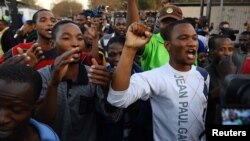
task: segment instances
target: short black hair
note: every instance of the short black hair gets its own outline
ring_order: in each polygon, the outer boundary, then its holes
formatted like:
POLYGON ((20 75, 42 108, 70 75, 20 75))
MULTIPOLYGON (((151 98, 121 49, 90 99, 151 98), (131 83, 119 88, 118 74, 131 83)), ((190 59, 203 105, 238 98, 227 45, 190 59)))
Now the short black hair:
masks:
POLYGON ((107 45, 107 52, 109 49, 110 44, 117 43, 119 43, 124 46, 125 42, 125 37, 123 36, 116 36, 112 37, 109 41, 107 45))
POLYGON ((25 23, 29 25, 32 25, 36 23, 32 20, 27 20, 25 23))
POLYGON ((55 40, 56 38, 57 32, 59 31, 59 27, 66 24, 71 23, 76 25, 77 27, 78 25, 76 23, 70 20, 63 20, 61 21, 60 21, 53 26, 52 31, 52 40, 55 40))
POLYGON ((126 22, 126 18, 124 17, 115 17, 114 22, 115 26, 119 18, 120 19, 125 19, 126 22))
POLYGON ((196 24, 196 22, 194 18, 190 17, 185 17, 187 18, 182 19, 188 22, 195 28, 196 24))
POLYGON ((229 22, 225 21, 223 21, 219 24, 219 28, 222 29, 223 29, 223 25, 227 24, 230 25, 229 22))
POLYGON ((52 12, 50 10, 46 9, 41 9, 39 10, 33 14, 32 20, 33 20, 35 24, 37 20, 37 18, 39 13, 45 11, 52 12))
POLYGON ((231 39, 229 37, 222 35, 216 35, 212 37, 211 37, 208 42, 209 51, 210 50, 212 51, 216 49, 217 44, 216 40, 219 39, 231 39))
POLYGON ((240 33, 240 35, 249 35, 250 37, 250 32, 248 31, 242 31, 244 32, 240 33))
POLYGON ((178 20, 176 21, 175 21, 169 24, 167 28, 160 33, 162 37, 165 41, 167 41, 171 39, 171 34, 175 26, 176 26, 180 24, 190 24, 191 25, 189 21, 183 20, 178 20))
POLYGON ((19 64, 13 64, 9 65, 5 64, 7 65, 1 65, 0 68, 0 79, 4 80, 8 82, 16 82, 27 83, 31 85, 33 89, 34 95, 35 100, 38 100, 41 92, 42 86, 42 79, 39 73, 31 67, 25 66, 27 65, 19 64))
POLYGON ((1 22, 6 26, 8 26, 8 22, 4 20, 0 19, 0 23, 1 22))
POLYGON ((81 15, 85 17, 86 18, 87 18, 86 14, 83 12, 81 12, 76 15, 81 15))

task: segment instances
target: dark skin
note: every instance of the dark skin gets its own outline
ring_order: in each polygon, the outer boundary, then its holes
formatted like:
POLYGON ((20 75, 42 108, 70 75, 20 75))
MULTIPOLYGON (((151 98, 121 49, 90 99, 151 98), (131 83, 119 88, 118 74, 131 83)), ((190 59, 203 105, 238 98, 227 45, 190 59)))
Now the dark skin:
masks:
POLYGON ((2 63, 6 65, 7 64, 11 65, 12 64, 18 64, 16 63, 24 64, 28 66, 35 67, 41 60, 45 58, 43 54, 43 52, 41 48, 38 44, 39 43, 34 43, 31 48, 30 48, 25 52, 24 53, 23 49, 18 47, 17 49, 19 53, 19 55, 14 56, 10 58, 9 58, 5 61, 2 63))
POLYGON ((221 77, 222 80, 224 80, 224 77, 229 74, 235 73, 236 71, 236 66, 234 65, 232 61, 232 57, 234 49, 234 46, 232 42, 229 38, 224 38, 220 39, 216 39, 216 48, 213 52, 212 50, 211 53, 213 57, 213 64, 217 65, 216 66, 217 71, 221 77))
POLYGON ((194 29, 191 24, 184 23, 175 26, 171 34, 171 39, 166 41, 165 44, 165 48, 166 46, 168 50, 170 55, 170 65, 177 70, 182 71, 188 71, 191 69, 191 65, 194 63, 195 59, 195 53, 197 52, 198 48, 198 37, 194 29))
POLYGON ((149 29, 145 26, 139 23, 136 22, 131 25, 130 25, 126 34, 126 41, 123 49, 122 54, 116 69, 115 70, 112 76, 112 81, 111 85, 114 90, 118 91, 122 91, 127 89, 129 85, 131 75, 132 65, 134 58, 135 55, 137 51, 137 49, 144 47, 144 46, 150 39, 152 35, 148 30, 149 29))
POLYGON ((84 28, 85 23, 86 25, 87 20, 86 16, 81 14, 78 14, 76 17, 75 22, 81 27, 79 28, 84 28))
POLYGON ((43 51, 47 51, 51 49, 52 49, 51 42, 52 33, 51 31, 56 22, 56 18, 54 16, 52 12, 48 11, 43 11, 38 13, 36 22, 35 27, 37 31, 37 37, 38 35, 37 43, 41 46, 43 51))
POLYGON ((9 83, 4 80, 0 79, 0 109, 1 107, 0 114, 0 140, 3 141, 40 141, 39 135, 37 131, 33 126, 29 124, 29 120, 37 106, 38 103, 34 96, 35 95, 33 89, 32 85, 28 83, 14 82, 9 83))
POLYGON ((153 30, 155 22, 155 18, 153 17, 147 17, 146 22, 146 24, 149 29, 149 31, 153 32, 153 30))
MULTIPOLYGON (((79 27, 72 23, 68 23, 60 26, 55 40, 53 40, 53 45, 57 48, 60 55, 56 58, 53 71, 52 78, 48 87, 48 91, 44 98, 44 101, 37 112, 35 116, 45 123, 50 124, 54 121, 56 112, 57 94, 57 89, 60 82, 64 79, 69 79, 73 81, 71 82, 76 82, 79 72, 79 63, 81 53, 85 46, 83 36, 79 27)), ((88 74, 90 82, 101 85, 105 88, 107 88, 109 81, 109 74, 106 70, 105 66, 101 66, 97 64, 97 63, 93 58, 92 62, 93 64, 88 74)))
MULTIPOLYGON (((175 26, 171 34, 171 39, 166 41, 165 45, 168 49, 170 56, 170 65, 175 69, 179 71, 185 72, 190 70, 192 65, 195 60, 195 53, 197 52, 198 46, 197 34, 191 24, 186 23, 182 23, 175 26), (190 51, 191 49, 192 53, 190 51)), ((152 34, 148 32, 147 28, 143 25, 138 23, 133 23, 129 28, 126 36, 126 40, 122 54, 119 62, 117 68, 116 68, 112 77, 112 81, 111 85, 114 90, 118 91, 122 91, 128 89, 131 74, 132 64, 134 57, 136 53, 137 49, 144 47, 146 43, 150 40, 152 34)))
POLYGON ((44 59, 43 52, 46 51, 53 49, 53 48, 51 45, 51 31, 53 27, 56 22, 56 18, 54 16, 52 12, 48 11, 42 11, 37 14, 37 19, 35 22, 35 29, 37 30, 37 34, 38 38, 36 42, 24 53, 24 51, 20 48, 18 48, 18 49, 20 56, 16 57, 8 58, 11 59, 11 60, 5 63, 20 63, 25 64, 29 66, 35 67, 40 61, 40 60, 44 59))
POLYGON ((95 57, 99 57, 98 54, 99 56, 98 49, 98 45, 99 35, 96 27, 86 27, 86 31, 83 33, 83 37, 85 42, 85 46, 84 50, 86 53, 87 51, 89 55, 95 57))
POLYGON ((250 52, 250 35, 243 35, 241 34, 239 38, 239 43, 242 51, 246 52, 250 52))
POLYGON ((44 98, 44 102, 41 105, 36 113, 36 117, 40 120, 48 124, 51 124, 54 120, 56 112, 56 107, 57 92, 57 88, 59 84, 62 80, 64 78, 71 79, 72 81, 76 81, 78 73, 79 64, 75 62, 79 62, 81 50, 84 48, 84 43, 81 31, 77 25, 70 23, 68 24, 62 25, 59 30, 56 38, 53 42, 54 47, 57 47, 58 51, 60 55, 56 58, 54 65, 54 69, 51 81, 50 82, 47 93, 44 98))
POLYGON ((119 43, 113 43, 109 45, 108 58, 108 60, 112 68, 116 67, 120 59, 122 53, 123 45, 119 43))
MULTIPOLYGON (((127 26, 131 25, 133 22, 137 22, 140 21, 138 11, 139 13, 137 6, 138 0, 127 0, 128 2, 128 6, 129 4, 127 11, 128 11, 127 16, 127 26)), ((160 26, 159 28, 160 32, 166 29, 167 26, 171 23, 175 21, 176 21, 176 19, 170 18, 165 18, 160 21, 160 26)), ((167 6, 169 3, 169 1, 165 0, 161 1, 162 7, 167 6)), ((137 55, 139 55, 143 54, 144 50, 144 48, 141 48, 137 50, 137 55)))
MULTIPOLYGON (((224 79, 228 74, 232 74, 236 73, 236 67, 233 63, 232 58, 234 47, 232 41, 228 38, 224 38, 220 39, 216 39, 216 46, 215 50, 211 50, 211 54, 213 58, 213 62, 212 62, 215 66, 218 74, 219 74, 220 83, 222 84, 224 79)), ((213 98, 219 98, 220 90, 220 86, 217 86, 210 92, 213 98)))
POLYGON ((126 31, 126 19, 121 17, 117 18, 116 18, 114 27, 115 33, 117 36, 121 36, 125 35, 126 31))

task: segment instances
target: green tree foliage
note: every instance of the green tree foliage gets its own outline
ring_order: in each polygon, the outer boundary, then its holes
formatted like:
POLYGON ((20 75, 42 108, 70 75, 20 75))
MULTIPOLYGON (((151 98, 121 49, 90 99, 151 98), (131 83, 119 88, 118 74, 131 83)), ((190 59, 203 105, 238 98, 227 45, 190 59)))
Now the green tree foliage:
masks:
POLYGON ((77 14, 81 12, 83 8, 82 4, 78 2, 74 1, 70 1, 64 0, 58 3, 53 6, 52 11, 55 15, 57 17, 72 17, 77 14))

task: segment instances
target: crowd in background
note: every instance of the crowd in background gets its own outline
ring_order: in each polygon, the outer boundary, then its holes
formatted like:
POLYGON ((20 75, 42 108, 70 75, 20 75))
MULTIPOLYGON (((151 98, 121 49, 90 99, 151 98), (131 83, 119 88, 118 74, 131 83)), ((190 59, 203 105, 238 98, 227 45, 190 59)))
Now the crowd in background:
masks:
MULTIPOLYGON (((107 13, 104 6, 97 10, 84 10, 73 17, 65 19, 56 18, 50 10, 40 9, 34 14, 32 19, 27 19, 18 30, 14 31, 11 27, 11 22, 5 17, 0 20, 0 108, 6 109, 0 111, 0 140, 12 141, 20 139, 30 140, 95 141, 130 141, 139 140, 152 141, 185 139, 190 140, 206 140, 206 130, 214 125, 222 124, 218 114, 219 106, 233 105, 238 106, 249 106, 250 70, 250 25, 245 22, 245 31, 241 32, 231 28, 230 22, 224 21, 217 25, 208 23, 205 17, 184 17, 181 9, 177 6, 173 5, 168 0, 163 0, 158 11, 138 11, 136 0, 128 0, 128 11, 107 13), (214 29, 218 26, 220 31, 215 34, 214 29), (238 84, 232 86, 233 80, 237 80, 238 84)), ((238 125, 249 124, 250 112, 243 118, 237 120, 238 125)))

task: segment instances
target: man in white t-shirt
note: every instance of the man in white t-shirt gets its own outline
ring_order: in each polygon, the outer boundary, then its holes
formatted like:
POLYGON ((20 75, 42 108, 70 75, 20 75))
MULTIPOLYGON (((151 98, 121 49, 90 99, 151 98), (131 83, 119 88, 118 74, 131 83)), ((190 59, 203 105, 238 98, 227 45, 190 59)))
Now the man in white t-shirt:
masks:
POLYGON ((192 65, 195 60, 195 55, 198 49, 198 36, 191 24, 185 21, 180 20, 169 25, 164 34, 165 46, 168 50, 170 55, 170 62, 159 68, 144 72, 135 74, 130 77, 132 64, 135 55, 138 48, 143 47, 148 42, 151 37, 151 33, 148 32, 145 26, 139 23, 134 23, 130 26, 126 35, 126 40, 122 55, 117 67, 112 77, 112 81, 108 97, 108 101, 115 106, 120 107, 126 107, 139 99, 146 100, 150 97, 153 116, 153 123, 154 141, 163 141, 186 140, 190 141, 205 140, 205 128, 204 124, 207 105, 207 96, 209 84, 209 74, 203 69, 192 65))

